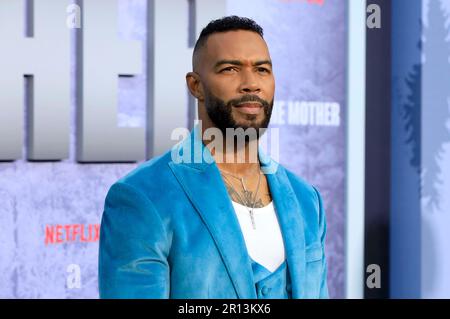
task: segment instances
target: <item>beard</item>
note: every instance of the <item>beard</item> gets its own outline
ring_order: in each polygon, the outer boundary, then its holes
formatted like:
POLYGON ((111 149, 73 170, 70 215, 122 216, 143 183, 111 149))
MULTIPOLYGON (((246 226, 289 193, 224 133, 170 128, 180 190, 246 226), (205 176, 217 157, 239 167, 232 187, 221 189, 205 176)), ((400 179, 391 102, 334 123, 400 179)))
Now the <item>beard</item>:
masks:
POLYGON ((204 101, 206 112, 213 123, 226 137, 226 129, 231 128, 235 129, 242 128, 244 131, 250 128, 256 129, 257 139, 263 134, 269 125, 273 107, 274 100, 268 102, 255 95, 248 94, 236 99, 232 99, 227 102, 215 96, 210 92, 205 89, 204 91, 205 95, 205 101, 204 101), (233 106, 246 102, 258 102, 262 105, 264 118, 258 120, 258 115, 248 114, 245 115, 245 123, 238 123, 233 114, 233 106))

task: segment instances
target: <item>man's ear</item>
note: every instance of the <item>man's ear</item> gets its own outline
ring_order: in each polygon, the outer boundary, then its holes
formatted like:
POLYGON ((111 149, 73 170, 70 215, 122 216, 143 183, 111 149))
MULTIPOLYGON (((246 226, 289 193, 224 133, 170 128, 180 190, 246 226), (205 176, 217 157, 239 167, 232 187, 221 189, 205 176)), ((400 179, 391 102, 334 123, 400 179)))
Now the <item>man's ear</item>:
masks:
POLYGON ((188 72, 186 75, 186 82, 189 90, 192 95, 200 101, 203 101, 204 98, 203 89, 201 84, 199 75, 195 72, 188 72))

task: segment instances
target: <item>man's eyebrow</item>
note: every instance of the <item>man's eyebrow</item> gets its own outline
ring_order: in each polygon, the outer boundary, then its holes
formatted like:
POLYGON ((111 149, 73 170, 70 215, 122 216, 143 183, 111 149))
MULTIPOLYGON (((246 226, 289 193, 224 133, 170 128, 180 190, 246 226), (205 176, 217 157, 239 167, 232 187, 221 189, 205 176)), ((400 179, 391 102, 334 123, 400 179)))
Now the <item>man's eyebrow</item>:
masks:
MULTIPOLYGON (((238 60, 218 60, 220 61, 216 62, 215 67, 216 68, 220 66, 225 64, 229 64, 234 65, 241 66, 243 65, 242 61, 238 60)), ((272 66, 272 64, 271 60, 260 60, 262 61, 257 61, 252 64, 254 66, 258 66, 266 64, 272 66)))
POLYGON ((241 61, 237 60, 218 60, 220 61, 216 62, 215 67, 216 68, 222 65, 227 64, 242 66, 244 64, 241 61))
POLYGON ((261 60, 263 61, 258 61, 253 64, 254 66, 258 66, 262 65, 267 64, 271 66, 272 66, 272 61, 270 60, 261 60))

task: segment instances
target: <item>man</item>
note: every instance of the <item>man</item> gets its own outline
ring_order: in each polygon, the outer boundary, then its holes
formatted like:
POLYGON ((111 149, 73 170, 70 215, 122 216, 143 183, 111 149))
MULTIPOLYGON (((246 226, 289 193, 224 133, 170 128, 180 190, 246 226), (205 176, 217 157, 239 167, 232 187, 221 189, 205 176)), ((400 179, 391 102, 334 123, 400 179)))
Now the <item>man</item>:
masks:
POLYGON ((269 51, 263 37, 263 30, 253 20, 232 16, 210 22, 201 33, 193 52, 193 71, 186 75, 187 86, 198 101, 198 110, 201 127, 197 126, 186 139, 162 156, 145 163, 112 186, 107 195, 100 233, 99 279, 100 297, 108 298, 327 298, 327 265, 324 252, 326 225, 323 205, 320 194, 315 188, 276 163, 257 146, 259 139, 268 125, 273 106, 275 83, 269 51), (255 133, 240 136, 243 131, 255 133))

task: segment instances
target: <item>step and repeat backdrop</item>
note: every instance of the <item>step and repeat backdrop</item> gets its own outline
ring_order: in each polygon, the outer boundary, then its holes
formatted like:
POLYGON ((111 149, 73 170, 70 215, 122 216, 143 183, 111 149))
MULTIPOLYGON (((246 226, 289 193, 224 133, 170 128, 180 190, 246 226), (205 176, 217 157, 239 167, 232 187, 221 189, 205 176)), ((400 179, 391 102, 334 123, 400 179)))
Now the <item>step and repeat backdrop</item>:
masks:
POLYGON ((391 148, 392 152, 391 165, 391 267, 390 271, 391 285, 391 296, 397 298, 450 298, 450 234, 448 230, 450 225, 450 33, 450 0, 425 0, 417 1, 395 0, 392 7, 392 127, 391 148))
POLYGON ((1 0, 0 8, 0 298, 98 298, 97 270, 99 230, 105 195, 115 181, 146 160, 167 150, 176 142, 170 139, 171 130, 180 127, 191 128, 195 118, 195 101, 188 96, 184 76, 190 69, 192 47, 201 29, 213 18, 234 14, 254 18, 263 28, 273 61, 276 80, 276 94, 271 126, 279 128, 279 161, 320 189, 325 201, 328 223, 327 254, 329 266, 328 282, 331 298, 345 297, 345 142, 347 31, 347 0, 253 0, 249 1, 163 0, 86 0, 82 1, 38 0, 31 1, 1 0))

